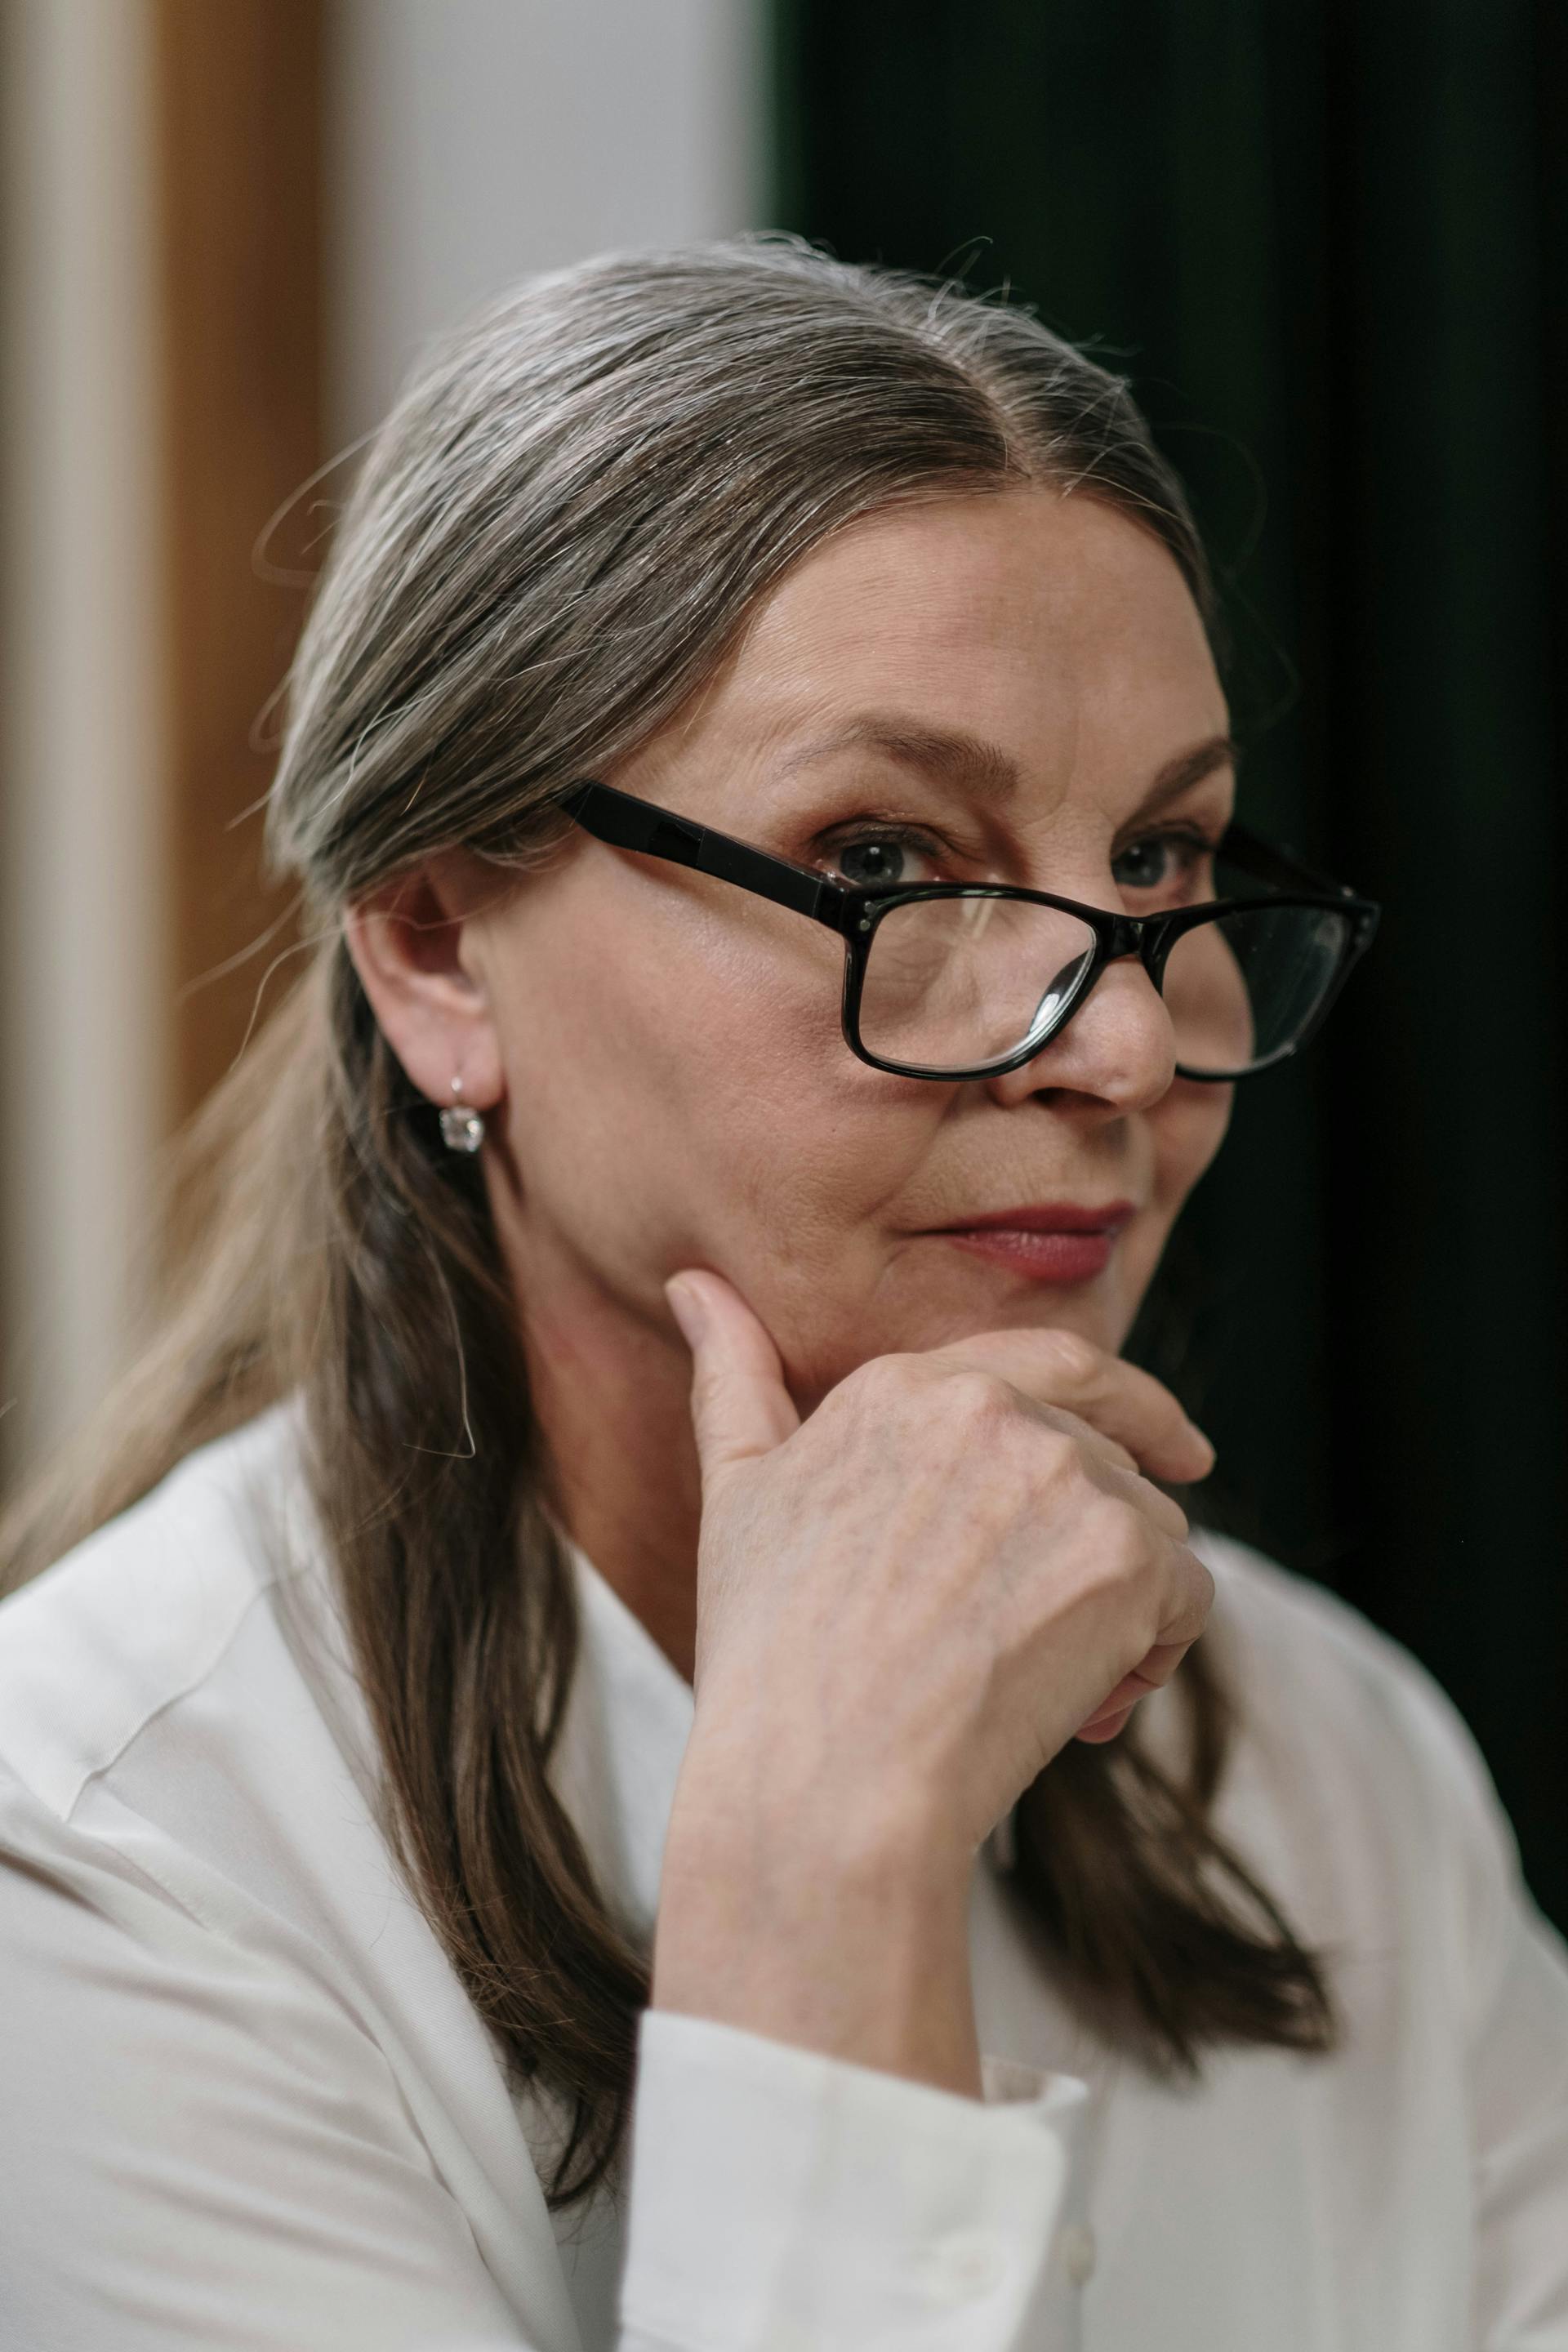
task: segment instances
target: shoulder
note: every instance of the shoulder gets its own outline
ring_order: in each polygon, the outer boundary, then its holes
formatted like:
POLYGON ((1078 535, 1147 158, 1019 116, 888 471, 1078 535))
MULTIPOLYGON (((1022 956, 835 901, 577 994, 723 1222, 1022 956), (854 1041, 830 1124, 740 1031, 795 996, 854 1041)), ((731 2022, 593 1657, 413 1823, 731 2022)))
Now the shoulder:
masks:
POLYGON ((204 1685, 258 1603, 267 1598, 295 1557, 304 1487, 298 1459, 298 1404, 291 1398, 184 1457, 154 1488, 0 1603, 0 1762, 51 1811, 68 1816, 87 1781, 109 1769, 150 1722, 204 1685))
POLYGON ((148 1983, 215 1968, 240 1988, 283 1975, 342 1991, 356 1952, 395 1940, 385 1918, 397 1875, 380 1825, 374 1734, 358 1695, 307 1487, 300 1407, 291 1398, 182 1460, 163 1482, 0 1605, 0 1969, 13 1986, 26 1974, 81 1984, 138 1968, 148 1983))
POLYGON ((1266 1716, 1284 1732, 1305 1736, 1323 1748, 1331 1735, 1349 1738, 1358 1752, 1387 1747, 1415 1753, 1426 1769, 1468 1780, 1484 1771, 1476 1744, 1454 1704, 1415 1654, 1341 1596, 1231 1538, 1199 1529, 1193 1543, 1216 1580, 1215 1620, 1228 1674, 1239 1679, 1231 1692, 1253 1737, 1263 1734, 1266 1716))
POLYGON ((1484 2000, 1521 1910, 1533 1912, 1520 1875, 1516 1840, 1476 1740, 1452 1700, 1420 1660, 1343 1599, 1236 1541, 1202 1530, 1193 1543, 1215 1578, 1215 1663, 1237 1717, 1237 1735, 1217 1813, 1219 1823, 1288 1899, 1304 1929, 1356 1948, 1394 1945, 1447 1957, 1457 1973, 1451 1994, 1467 2008, 1484 2000))

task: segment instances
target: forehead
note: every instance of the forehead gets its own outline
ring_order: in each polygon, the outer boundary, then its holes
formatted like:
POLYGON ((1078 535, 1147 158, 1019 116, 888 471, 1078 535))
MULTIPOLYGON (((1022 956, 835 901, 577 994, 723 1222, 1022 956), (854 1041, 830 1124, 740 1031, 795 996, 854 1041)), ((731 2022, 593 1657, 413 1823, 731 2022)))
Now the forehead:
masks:
POLYGON ((954 497, 884 510, 844 528, 802 561, 760 603, 738 645, 682 728, 688 757, 698 736, 731 756, 768 760, 798 752, 872 711, 898 713, 912 729, 960 731, 990 741, 1024 773, 1064 789, 1101 771, 1131 782, 1131 770, 1158 767, 1190 743, 1226 730, 1226 707, 1199 614, 1173 555, 1150 531, 1098 499, 1034 488, 994 495, 954 497))

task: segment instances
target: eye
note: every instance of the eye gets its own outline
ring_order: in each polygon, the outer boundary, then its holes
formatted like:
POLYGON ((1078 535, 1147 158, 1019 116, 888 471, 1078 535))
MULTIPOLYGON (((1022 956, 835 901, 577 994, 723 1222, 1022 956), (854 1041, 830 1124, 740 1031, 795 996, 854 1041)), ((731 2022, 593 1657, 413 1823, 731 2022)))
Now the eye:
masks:
POLYGON ((1212 895, 1215 844, 1203 835, 1187 828, 1173 828, 1142 836, 1125 845, 1112 861, 1112 877, 1122 890, 1142 896, 1154 895, 1165 904, 1194 901, 1212 895))
POLYGON ((926 835, 912 827, 884 824, 831 843, 824 852, 847 883, 862 887, 891 887, 926 882, 936 878, 934 873, 915 870, 918 865, 934 868, 941 864, 941 852, 926 835))

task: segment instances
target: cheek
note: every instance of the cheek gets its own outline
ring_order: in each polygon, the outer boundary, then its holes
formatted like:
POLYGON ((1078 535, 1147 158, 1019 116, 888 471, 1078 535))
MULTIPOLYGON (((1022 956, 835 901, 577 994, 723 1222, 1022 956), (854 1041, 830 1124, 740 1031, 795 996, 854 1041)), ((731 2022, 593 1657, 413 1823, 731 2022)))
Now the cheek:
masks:
POLYGON ((1155 1199, 1172 1221, 1194 1184, 1215 1158, 1228 1127, 1235 1090, 1230 1086, 1197 1084, 1178 1079, 1151 1115, 1155 1150, 1155 1199))
POLYGON ((1153 1182, 1149 1210, 1129 1231, 1121 1252, 1110 1343, 1118 1349, 1124 1342, 1156 1269, 1173 1224, 1190 1192, 1217 1152, 1228 1124, 1233 1089, 1223 1087, 1204 1087, 1178 1080, 1147 1117, 1153 1148, 1153 1182))
POLYGON ((874 1212, 929 1142, 930 1107, 889 1101, 885 1083, 849 1054, 839 1027, 842 952, 826 934, 765 936, 689 902, 678 908, 610 909, 538 925, 507 971, 502 1026, 509 1121, 525 1222, 548 1230, 604 1284, 646 1307, 661 1308, 658 1286, 679 1264, 716 1263, 764 1311, 763 1293, 781 1313, 793 1287, 820 1298, 825 1280, 855 1287, 857 1254, 870 1248, 874 1212))
POLYGON ((1177 1080, 1148 1117, 1153 1152, 1153 1180, 1150 1215, 1139 1221, 1138 1246, 1128 1255, 1128 1324, 1152 1277, 1176 1218, 1191 1192, 1217 1152, 1228 1125, 1234 1089, 1226 1086, 1206 1086, 1177 1080))

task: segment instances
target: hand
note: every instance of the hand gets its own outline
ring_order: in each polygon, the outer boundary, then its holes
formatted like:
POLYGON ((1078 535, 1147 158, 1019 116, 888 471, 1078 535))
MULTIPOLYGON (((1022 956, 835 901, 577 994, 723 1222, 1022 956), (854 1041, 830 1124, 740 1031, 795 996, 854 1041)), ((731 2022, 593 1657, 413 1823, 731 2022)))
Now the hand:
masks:
POLYGON ((694 1744, 722 1752, 731 1790, 765 1779, 795 1822, 816 1811, 857 1836, 912 1808, 927 1825, 973 1850, 1068 1738, 1112 1738, 1142 1695, 1167 1681, 1207 1618, 1213 1580, 1185 1545, 1186 1517, 1140 1470, 1178 1480, 1205 1475, 1213 1451, 1161 1384, 1068 1332, 1018 1329, 978 1334, 929 1351, 873 1359, 845 1379, 802 1424, 769 1334, 729 1283, 704 1269, 680 1276, 669 1295, 691 1324, 694 1426, 702 1471, 694 1744))

